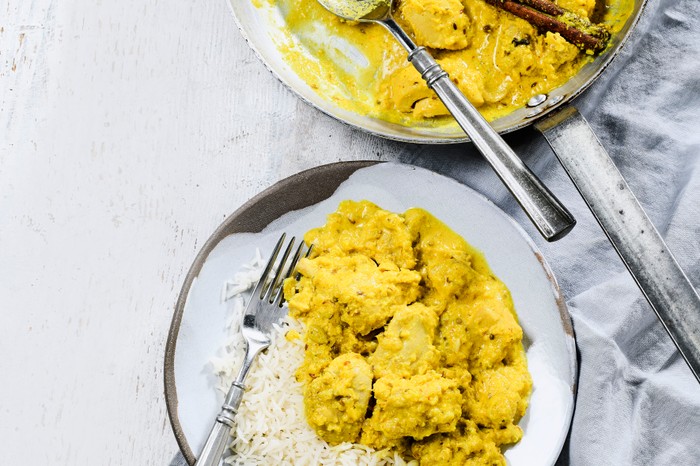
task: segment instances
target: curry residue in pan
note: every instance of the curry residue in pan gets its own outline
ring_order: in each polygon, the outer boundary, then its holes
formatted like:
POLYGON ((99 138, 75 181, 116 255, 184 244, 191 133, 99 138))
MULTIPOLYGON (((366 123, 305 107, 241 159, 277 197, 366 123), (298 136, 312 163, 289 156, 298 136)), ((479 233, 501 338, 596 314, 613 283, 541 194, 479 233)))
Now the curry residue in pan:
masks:
MULTIPOLYGON (((399 0, 395 7, 395 18, 413 37, 418 45, 426 46, 468 98, 489 121, 499 118, 524 105, 534 95, 548 92, 562 85, 593 58, 555 33, 542 34, 527 22, 480 0, 399 0)), ((326 11, 314 0, 269 0, 281 11, 291 39, 281 46, 287 61, 302 79, 324 97, 349 110, 397 123, 414 126, 432 126, 446 123, 447 110, 406 59, 406 53, 381 25, 347 22, 326 11)), ((619 0, 609 5, 596 5, 596 0, 558 0, 559 5, 578 14, 607 24, 613 33, 620 29, 631 12, 631 0, 619 0)))

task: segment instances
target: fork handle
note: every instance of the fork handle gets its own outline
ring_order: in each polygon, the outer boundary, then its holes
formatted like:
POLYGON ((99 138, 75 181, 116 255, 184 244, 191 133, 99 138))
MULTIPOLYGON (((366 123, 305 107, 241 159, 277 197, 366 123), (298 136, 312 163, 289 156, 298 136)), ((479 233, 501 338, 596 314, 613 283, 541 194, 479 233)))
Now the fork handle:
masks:
MULTIPOLYGON (((238 380, 232 384, 220 412, 217 416, 206 442, 195 464, 197 466, 219 466, 223 454, 230 441, 230 432, 234 425, 235 417, 246 387, 238 380)), ((245 379, 245 373, 242 378, 240 373, 238 379, 245 379)))
POLYGON ((230 441, 231 426, 221 422, 217 419, 212 428, 200 455, 195 464, 197 466, 219 466, 223 454, 230 441))
POLYGON ((245 390, 244 382, 255 358, 260 351, 266 347, 269 343, 253 341, 246 341, 246 350, 243 364, 235 380, 232 384, 227 394, 223 405, 216 419, 199 457, 194 466, 219 466, 223 454, 230 441, 230 432, 234 425, 235 418, 245 390))

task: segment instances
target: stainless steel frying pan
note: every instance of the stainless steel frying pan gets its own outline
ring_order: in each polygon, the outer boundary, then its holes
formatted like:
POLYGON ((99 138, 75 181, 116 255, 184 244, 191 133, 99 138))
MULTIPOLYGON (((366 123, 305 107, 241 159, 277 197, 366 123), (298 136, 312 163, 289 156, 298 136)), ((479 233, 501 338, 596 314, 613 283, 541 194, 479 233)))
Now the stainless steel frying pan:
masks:
MULTIPOLYGON (((612 39, 612 46, 565 84, 546 95, 532 100, 529 105, 493 122, 492 126, 500 133, 506 133, 533 124, 545 137, 671 337, 696 378, 700 381, 700 298, 624 180, 620 173, 582 115, 569 103, 594 81, 617 55, 641 16, 647 0, 635 0, 632 14, 625 25, 612 39)), ((437 128, 405 127, 345 110, 320 96, 295 74, 278 49, 278 44, 290 38, 284 36, 281 17, 275 17, 274 11, 254 7, 250 0, 229 0, 239 28, 251 47, 271 72, 302 99, 327 114, 345 123, 378 136, 408 142, 427 144, 455 143, 469 141, 457 125, 437 128)))

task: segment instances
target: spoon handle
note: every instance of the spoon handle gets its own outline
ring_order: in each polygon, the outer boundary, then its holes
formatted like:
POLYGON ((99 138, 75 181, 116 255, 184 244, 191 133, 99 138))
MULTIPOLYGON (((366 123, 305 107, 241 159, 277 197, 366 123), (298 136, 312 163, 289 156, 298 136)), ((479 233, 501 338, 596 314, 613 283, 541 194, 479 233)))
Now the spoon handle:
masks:
POLYGON ((394 20, 390 18, 380 21, 409 52, 408 59, 421 74, 429 87, 433 89, 462 128, 516 199, 538 230, 547 241, 554 241, 566 235, 575 225, 575 219, 560 202, 529 169, 507 144, 489 124, 450 79, 448 75, 423 47, 417 47, 394 20))

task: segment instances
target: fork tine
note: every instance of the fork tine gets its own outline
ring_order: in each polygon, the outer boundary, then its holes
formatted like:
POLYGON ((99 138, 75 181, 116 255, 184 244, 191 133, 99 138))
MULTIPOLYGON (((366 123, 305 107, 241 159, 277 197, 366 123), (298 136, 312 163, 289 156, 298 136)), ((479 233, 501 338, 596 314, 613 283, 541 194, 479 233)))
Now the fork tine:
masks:
MULTIPOLYGON (((287 268, 282 280, 282 285, 285 280, 291 276, 294 271, 299 260, 304 246, 304 241, 302 240, 299 245, 294 254, 287 268)), ((281 306, 284 300, 284 289, 283 285, 278 291, 273 301, 276 305, 281 306)))
MULTIPOLYGON (((304 256, 304 258, 308 258, 310 255, 313 249, 314 245, 312 243, 308 248, 304 256)), ((298 272, 295 276, 295 278, 298 282, 301 277, 301 274, 299 273, 298 272)), ((296 262, 293 264, 296 265, 296 262)), ((290 272, 292 271, 291 269, 290 272)))
POLYGON ((285 264, 295 243, 295 237, 292 237, 288 244, 278 265, 274 278, 265 292, 264 300, 269 302, 269 304, 273 302, 272 296, 275 292, 275 290, 279 287, 285 264))
POLYGON ((275 262, 278 254, 286 237, 286 233, 283 233, 279 239, 261 276, 253 291, 252 295, 253 297, 259 294, 259 299, 263 299, 265 288, 264 286, 267 281, 269 273, 272 269, 275 262))

